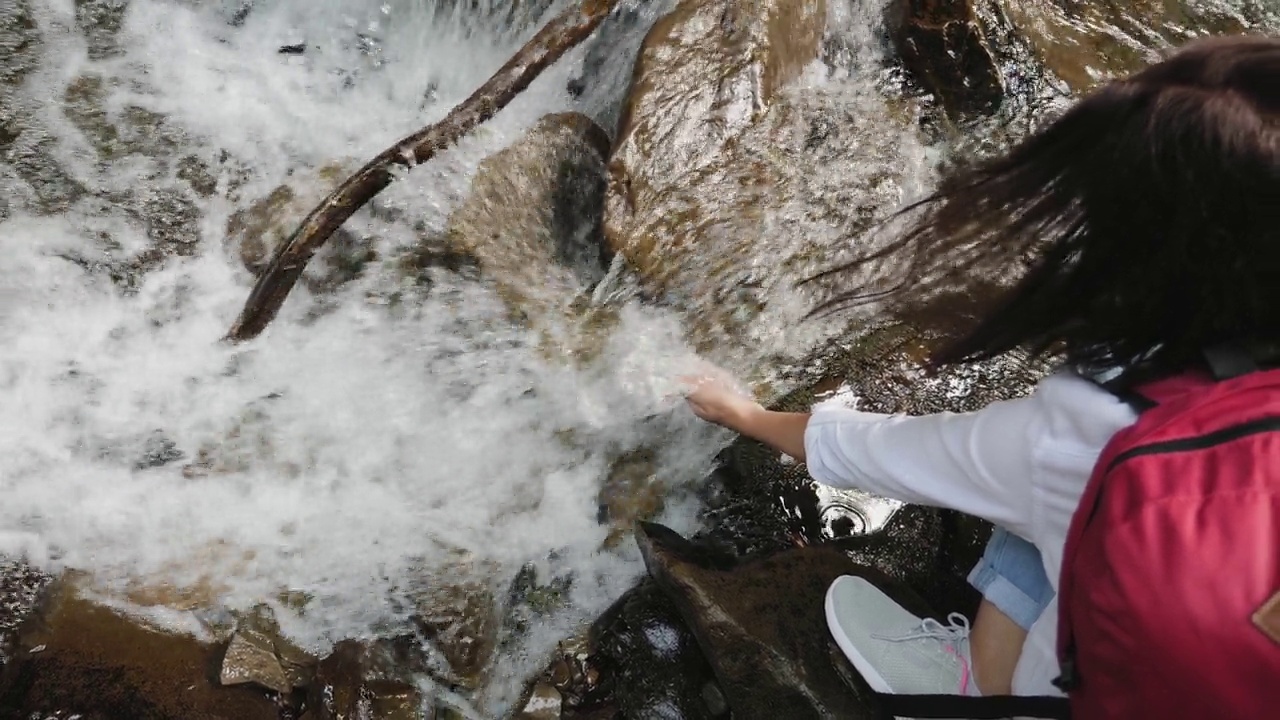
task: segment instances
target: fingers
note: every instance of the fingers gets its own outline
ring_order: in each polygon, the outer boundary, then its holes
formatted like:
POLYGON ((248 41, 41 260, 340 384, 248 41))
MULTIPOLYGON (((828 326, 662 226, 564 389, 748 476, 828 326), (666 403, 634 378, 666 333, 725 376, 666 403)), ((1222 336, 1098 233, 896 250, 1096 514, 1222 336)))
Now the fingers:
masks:
POLYGON ((682 396, 686 398, 704 385, 713 379, 707 376, 687 375, 683 375, 678 378, 679 390, 682 396))

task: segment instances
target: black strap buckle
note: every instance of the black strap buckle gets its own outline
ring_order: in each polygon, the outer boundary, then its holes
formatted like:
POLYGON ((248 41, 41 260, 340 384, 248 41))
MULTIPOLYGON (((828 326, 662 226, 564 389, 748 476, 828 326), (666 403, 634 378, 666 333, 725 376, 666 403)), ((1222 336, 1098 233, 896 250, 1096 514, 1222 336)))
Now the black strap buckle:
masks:
POLYGON ((1205 349, 1203 355, 1212 374, 1216 380, 1223 381, 1236 378, 1256 372, 1261 368, 1252 353, 1240 346, 1232 343, 1213 346, 1205 349))

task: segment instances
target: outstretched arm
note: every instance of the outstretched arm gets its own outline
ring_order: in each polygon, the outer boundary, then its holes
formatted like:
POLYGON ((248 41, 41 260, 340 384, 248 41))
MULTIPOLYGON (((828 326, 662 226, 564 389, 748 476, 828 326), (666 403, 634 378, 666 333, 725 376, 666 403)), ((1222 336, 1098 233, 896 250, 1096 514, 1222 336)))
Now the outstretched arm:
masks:
POLYGON ((712 378, 684 378, 693 388, 686 397, 691 409, 698 417, 764 443, 777 450, 802 462, 805 460, 805 433, 811 413, 778 412, 767 410, 752 399, 740 393, 725 382, 712 378))

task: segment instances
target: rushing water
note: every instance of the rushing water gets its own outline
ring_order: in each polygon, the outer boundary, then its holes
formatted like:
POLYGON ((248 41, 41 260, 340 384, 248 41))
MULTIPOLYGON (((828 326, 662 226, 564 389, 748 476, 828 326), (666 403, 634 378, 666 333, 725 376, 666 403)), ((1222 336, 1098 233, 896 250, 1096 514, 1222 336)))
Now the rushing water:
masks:
MULTIPOLYGON (((0 269, 0 554, 21 557, 47 570, 76 569, 106 600, 209 611, 272 603, 289 635, 319 654, 337 639, 398 631, 414 610, 409 588, 489 582, 499 603, 517 570, 533 563, 542 581, 573 576, 564 609, 504 651, 490 675, 489 698, 502 706, 554 646, 630 586, 644 568, 630 542, 602 550, 611 527, 599 523, 598 493, 614 459, 651 447, 649 477, 667 498, 661 520, 683 532, 697 529, 695 489, 727 437, 693 418, 678 400, 676 378, 697 363, 676 315, 630 301, 593 363, 573 366, 536 351, 537 338, 513 323, 501 298, 483 282, 441 271, 424 298, 389 309, 385 289, 401 281, 394 263, 372 264, 362 278, 324 299, 299 288, 265 336, 238 348, 219 342, 247 295, 252 280, 224 239, 228 218, 251 201, 328 163, 360 161, 444 113, 478 86, 532 32, 406 0, 277 0, 252 3, 131 0, 115 26, 69 0, 5 0, 14 51, 4 62, 26 69, 4 92, 8 125, 0 218, 5 260, 0 269), (140 262, 157 242, 172 250, 159 262, 140 262), (202 196, 193 177, 217 189, 202 196)), ((352 223, 386 259, 415 242, 419 231, 442 228, 482 159, 510 143, 545 114, 572 108, 608 118, 629 75, 628 52, 614 53, 593 71, 606 86, 574 99, 565 88, 583 63, 581 48, 550 69, 508 108, 456 147, 396 183, 378 202, 397 211, 395 222, 360 215, 352 223)), ((634 49, 662 4, 641 7, 618 47, 634 49)), ((87 5, 96 12, 123 5, 105 0, 87 5)), ((191 628, 190 616, 169 613, 169 621, 191 628)))
MULTIPOLYGON (((117 596, 140 585, 175 588, 171 594, 199 602, 203 593, 237 609, 290 592, 312 598, 300 616, 281 608, 288 632, 317 651, 337 639, 397 628, 411 610, 400 587, 458 581, 458 566, 488 569, 507 580, 526 562, 540 567, 542 579, 573 573, 568 609, 503 662, 504 695, 575 622, 589 618, 631 584, 643 568, 628 543, 611 553, 600 550, 609 528, 597 522, 597 493, 612 457, 663 437, 654 472, 674 494, 665 521, 692 530, 694 506, 678 490, 706 474, 723 437, 698 424, 673 396, 676 376, 693 361, 673 318, 632 305, 597 363, 583 370, 544 359, 484 284, 442 274, 421 306, 395 314, 365 300, 370 288, 395 278, 377 268, 321 315, 300 288, 266 337, 239 348, 219 342, 248 293, 251 279, 221 242, 234 199, 261 197, 292 173, 346 157, 363 158, 444 113, 484 80, 525 38, 434 16, 415 2, 262 1, 235 26, 231 4, 135 0, 124 15, 116 54, 91 61, 70 1, 41 0, 29 4, 43 39, 39 61, 22 90, 30 136, 48 139, 33 148, 83 188, 52 196, 52 212, 36 213, 44 197, 9 175, 0 285, 0 458, 0 551, 47 567, 84 569, 99 589, 117 596), (187 153, 209 164, 223 191, 197 202, 196 245, 124 289, 99 267, 149 245, 148 228, 129 207, 133 194, 176 186, 174 158, 187 153), (158 158, 135 152, 107 160, 64 110, 67 88, 86 75, 104 78, 106 114, 113 121, 134 107, 161 115, 173 141, 158 158), (193 466, 203 448, 215 448, 217 467, 206 473, 193 466), (281 55, 279 46, 305 42, 304 55, 281 55)), ((396 185, 387 197, 436 227, 462 196, 477 163, 547 113, 569 107, 566 83, 579 61, 572 57, 553 68, 481 132, 396 185)), ((407 225, 383 228, 382 253, 413 240, 407 225)))

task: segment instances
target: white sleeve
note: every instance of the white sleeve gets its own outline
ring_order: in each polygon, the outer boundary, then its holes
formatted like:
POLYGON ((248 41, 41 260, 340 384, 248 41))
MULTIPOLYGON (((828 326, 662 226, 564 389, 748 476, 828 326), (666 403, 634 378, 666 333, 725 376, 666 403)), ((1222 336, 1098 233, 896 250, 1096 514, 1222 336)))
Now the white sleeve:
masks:
POLYGON ((1032 498, 1032 469, 1029 433, 1042 405, 1033 397, 994 403, 979 411, 963 414, 943 413, 918 417, 866 413, 836 406, 817 407, 805 430, 805 452, 810 475, 820 483, 841 487, 851 487, 916 504, 955 509, 991 521, 1027 538, 1031 534, 1032 498))

